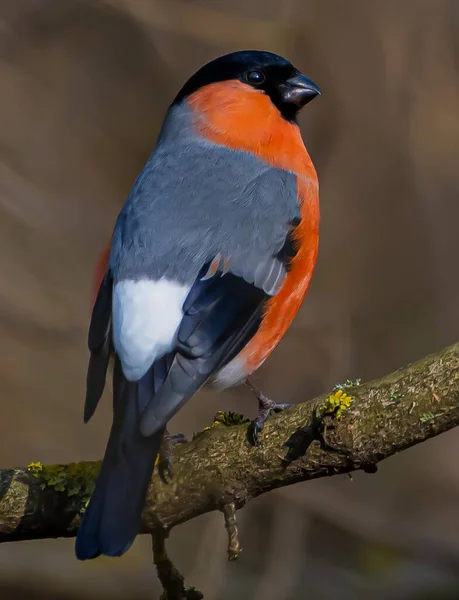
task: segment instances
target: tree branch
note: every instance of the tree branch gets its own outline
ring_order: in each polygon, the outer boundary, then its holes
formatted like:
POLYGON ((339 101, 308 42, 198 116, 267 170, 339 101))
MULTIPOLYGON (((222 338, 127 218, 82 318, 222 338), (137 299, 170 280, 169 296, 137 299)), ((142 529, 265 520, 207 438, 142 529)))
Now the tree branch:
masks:
POLYGON ((200 600, 204 597, 200 592, 192 588, 185 590, 183 577, 173 564, 167 553, 165 542, 167 534, 162 528, 152 533, 152 542, 153 560, 157 571, 158 577, 163 587, 164 592, 160 600, 200 600))
MULTIPOLYGON (((176 525, 212 510, 222 510, 225 516, 234 555, 239 549, 234 512, 253 498, 276 488, 315 478, 348 472, 358 469, 374 472, 376 463, 398 452, 459 425, 459 343, 379 379, 363 385, 344 386, 344 393, 334 393, 302 403, 270 419, 261 435, 259 447, 253 448, 247 443, 247 425, 217 425, 199 434, 191 441, 174 447, 172 456, 174 476, 170 484, 163 484, 155 472, 144 511, 142 531, 150 533, 167 532, 176 525)), ((0 542, 42 538, 75 536, 80 516, 97 475, 99 463, 88 463, 0 470, 0 542)))

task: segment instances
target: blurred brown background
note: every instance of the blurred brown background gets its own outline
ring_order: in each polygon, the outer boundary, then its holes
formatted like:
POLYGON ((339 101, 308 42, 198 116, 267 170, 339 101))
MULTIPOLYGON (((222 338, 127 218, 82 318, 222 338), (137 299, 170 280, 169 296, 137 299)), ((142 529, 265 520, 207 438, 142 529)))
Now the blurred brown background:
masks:
MULTIPOLYGON (((321 183, 322 218, 319 263, 307 301, 287 337, 256 378, 267 393, 282 401, 297 401, 325 391, 348 377, 374 378, 459 338, 459 279, 457 275, 459 206, 459 6, 457 0, 376 1, 300 0, 3 0, 0 4, 0 376, 2 387, 0 467, 99 458, 103 451, 110 422, 110 403, 106 401, 89 426, 82 426, 82 408, 87 357, 86 340, 93 266, 133 181, 151 151, 168 102, 191 72, 218 54, 243 48, 263 48, 284 54, 323 88, 323 96, 305 109, 302 124, 305 142, 317 166, 321 183)), ((335 478, 294 486, 256 500, 239 514, 244 552, 237 564, 226 562, 225 532, 219 514, 208 515, 174 530, 169 549, 187 578, 212 600, 459 599, 459 432, 453 431, 382 464, 377 475, 335 478)), ((0 546, 0 598, 153 598, 159 596, 147 538, 140 538, 124 559, 77 563, 71 539, 0 546)), ((209 423, 219 407, 254 414, 254 402, 243 388, 218 396, 203 392, 177 418, 172 429, 190 434, 209 423)))

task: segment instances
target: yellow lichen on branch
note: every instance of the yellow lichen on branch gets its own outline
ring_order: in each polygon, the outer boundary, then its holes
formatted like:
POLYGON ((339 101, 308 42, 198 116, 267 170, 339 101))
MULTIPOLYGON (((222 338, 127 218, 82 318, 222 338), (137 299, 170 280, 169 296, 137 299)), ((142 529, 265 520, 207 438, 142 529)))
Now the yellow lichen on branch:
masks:
POLYGON ((320 408, 321 413, 325 415, 334 415, 338 421, 341 418, 343 411, 347 410, 350 406, 353 401, 351 396, 346 393, 341 389, 339 389, 328 396, 325 400, 323 404, 320 408))

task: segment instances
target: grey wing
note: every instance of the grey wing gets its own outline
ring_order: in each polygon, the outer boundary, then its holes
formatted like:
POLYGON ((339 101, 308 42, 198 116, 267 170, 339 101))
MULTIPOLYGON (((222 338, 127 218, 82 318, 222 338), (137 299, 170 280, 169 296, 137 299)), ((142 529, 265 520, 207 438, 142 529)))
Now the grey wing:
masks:
POLYGON ((285 276, 286 264, 279 256, 293 226, 297 225, 300 219, 296 176, 290 172, 270 167, 249 154, 201 144, 196 142, 169 154, 153 154, 136 183, 119 217, 113 240, 110 265, 114 280, 148 278, 156 280, 165 277, 178 282, 192 285, 202 266, 220 255, 232 273, 259 287, 271 296, 277 292, 285 276))
POLYGON ((292 245, 292 230, 299 224, 301 217, 297 197, 297 184, 295 175, 285 171, 270 168, 258 176, 245 191, 250 199, 250 214, 244 215, 244 228, 239 228, 237 210, 231 216, 230 230, 237 232, 236 236, 231 236, 227 243, 227 253, 231 258, 231 272, 264 291, 267 295, 272 296, 278 292, 284 280, 293 248, 286 252, 286 247, 292 245))

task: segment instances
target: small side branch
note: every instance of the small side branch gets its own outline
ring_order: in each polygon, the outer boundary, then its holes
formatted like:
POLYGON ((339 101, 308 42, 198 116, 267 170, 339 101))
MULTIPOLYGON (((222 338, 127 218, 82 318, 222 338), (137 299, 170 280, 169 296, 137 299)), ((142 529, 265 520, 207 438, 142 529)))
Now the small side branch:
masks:
POLYGON ((239 539, 236 515, 236 508, 234 503, 225 504, 222 510, 224 517, 225 527, 228 534, 228 561, 237 560, 242 550, 239 539))
POLYGON ((158 577, 163 587, 164 591, 160 600, 200 600, 204 597, 200 592, 192 588, 185 590, 184 583, 184 578, 172 562, 169 557, 166 550, 166 541, 167 535, 165 531, 161 529, 157 529, 152 534, 152 538, 153 560, 157 571, 158 577))

